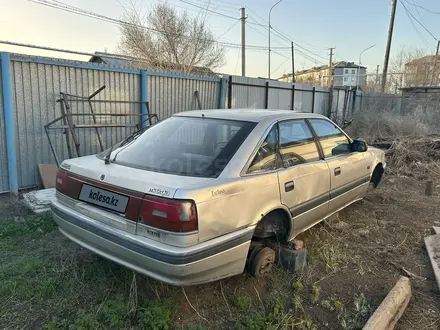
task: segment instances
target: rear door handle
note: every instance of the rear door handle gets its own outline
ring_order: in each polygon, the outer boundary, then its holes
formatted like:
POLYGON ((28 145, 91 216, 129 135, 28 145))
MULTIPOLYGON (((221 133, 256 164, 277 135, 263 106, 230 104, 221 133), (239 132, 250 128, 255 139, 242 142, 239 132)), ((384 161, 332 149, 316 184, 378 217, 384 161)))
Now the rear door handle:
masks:
POLYGON ((342 168, 338 167, 334 169, 334 175, 337 176, 341 174, 341 169, 342 168))
POLYGON ((285 188, 285 192, 293 191, 294 189, 294 181, 289 181, 284 184, 285 188))

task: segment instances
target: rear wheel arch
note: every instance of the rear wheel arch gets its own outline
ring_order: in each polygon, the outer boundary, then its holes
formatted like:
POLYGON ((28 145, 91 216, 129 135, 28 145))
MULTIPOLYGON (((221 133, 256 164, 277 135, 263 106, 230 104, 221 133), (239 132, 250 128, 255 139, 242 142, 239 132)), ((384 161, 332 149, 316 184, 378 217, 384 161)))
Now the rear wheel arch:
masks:
POLYGON ((257 224, 254 231, 253 237, 259 239, 271 238, 280 241, 287 241, 291 231, 292 227, 292 219, 289 212, 283 208, 275 208, 265 214, 257 224))

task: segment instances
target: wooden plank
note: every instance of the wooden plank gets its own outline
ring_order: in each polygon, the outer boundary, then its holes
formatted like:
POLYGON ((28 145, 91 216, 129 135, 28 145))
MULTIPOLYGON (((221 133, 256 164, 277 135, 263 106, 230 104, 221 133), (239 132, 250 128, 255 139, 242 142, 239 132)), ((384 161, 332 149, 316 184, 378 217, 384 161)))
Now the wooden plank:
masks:
POLYGON ((58 168, 56 164, 40 164, 39 167, 39 172, 42 180, 43 186, 45 189, 50 188, 55 188, 56 186, 56 175, 58 168))
POLYGON ((433 236, 428 236, 424 238, 425 244, 431 264, 436 280, 439 290, 440 288, 440 267, 439 263, 440 257, 440 235, 431 235, 433 236))
POLYGON ((410 279, 402 275, 392 289, 385 298, 381 304, 369 319, 363 330, 387 330, 394 329, 395 325, 402 315, 408 304, 411 297, 411 286, 410 279))

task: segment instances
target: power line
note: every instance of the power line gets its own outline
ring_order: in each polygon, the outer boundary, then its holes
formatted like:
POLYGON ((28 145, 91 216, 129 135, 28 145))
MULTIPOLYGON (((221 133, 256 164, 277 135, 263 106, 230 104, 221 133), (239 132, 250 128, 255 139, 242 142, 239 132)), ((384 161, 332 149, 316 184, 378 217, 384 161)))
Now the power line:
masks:
POLYGON ((412 1, 413 3, 408 2, 410 1, 405 0, 404 1, 413 6, 417 8, 419 8, 426 11, 431 14, 440 15, 440 12, 430 11, 432 10, 428 9, 427 8, 417 4, 413 1, 412 1))
POLYGON ((434 40, 438 41, 436 37, 429 31, 427 27, 416 18, 407 8, 402 0, 399 0, 402 5, 404 8, 407 14, 411 16, 425 31, 429 33, 434 40))
MULTIPOLYGON (((205 8, 196 4, 189 2, 185 0, 180 0, 180 1, 196 7, 210 12, 218 15, 224 17, 235 20, 237 19, 231 16, 225 15, 219 12, 205 8)), ((325 60, 326 60, 326 58, 309 50, 302 46, 295 43, 294 43, 296 46, 312 54, 325 60)), ((279 31, 273 28, 272 29, 276 34, 280 35, 282 38, 290 42, 291 40, 279 31)), ((248 24, 252 24, 263 27, 265 27, 265 26, 259 23, 249 22, 248 20, 248 24)), ((290 49, 290 47, 271 47, 275 49, 277 48, 280 49, 290 49)), ((319 62, 319 60, 317 60, 310 56, 307 57, 313 61, 311 62, 319 62)), ((258 30, 252 29, 256 32, 258 30)), ((246 46, 249 47, 253 47, 251 46, 246 46)), ((247 26, 250 27, 249 25, 247 26)))
POLYGON ((420 32, 415 25, 410 15, 409 15, 407 11, 406 14, 414 30, 417 34, 423 43, 429 48, 430 46, 427 41, 420 32))
MULTIPOLYGON (((303 47, 292 41, 292 38, 278 30, 272 27, 271 29, 273 30, 275 34, 279 36, 283 39, 289 42, 293 42, 296 46, 312 54, 325 60, 327 60, 328 59, 316 53, 311 51, 304 47, 303 47)), ((261 24, 256 23, 248 22, 249 23, 257 25, 265 28, 266 30, 266 26, 261 24)), ((314 60, 318 62, 318 60, 314 59, 314 60)))
POLYGON ((182 2, 190 5, 201 9, 207 12, 210 12, 216 14, 216 15, 225 17, 230 19, 239 20, 239 18, 237 18, 221 13, 217 11, 211 10, 209 9, 198 5, 184 0, 179 0, 182 2))
MULTIPOLYGON (((323 59, 326 60, 328 59, 314 52, 309 50, 306 48, 301 46, 294 42, 294 45, 313 55, 323 59)), ((292 39, 291 37, 274 28, 271 29, 274 31, 278 34, 285 39, 285 40, 290 42, 292 39)))
POLYGON ((289 59, 290 59, 290 58, 278 52, 272 50, 270 51, 284 58, 289 59))
POLYGON ((283 65, 292 58, 290 57, 292 56, 289 57, 283 62, 273 71, 272 70, 271 74, 274 73, 280 69, 282 65, 283 65))
POLYGON ((325 63, 321 62, 318 60, 301 51, 302 50, 295 49, 296 52, 300 54, 304 57, 308 59, 312 62, 319 64, 325 65, 325 63))
MULTIPOLYGON (((58 1, 57 3, 51 2, 44 0, 27 0, 35 3, 42 5, 65 11, 83 16, 92 18, 111 23, 119 25, 123 25, 135 27, 157 33, 164 34, 167 32, 137 24, 127 22, 92 12, 76 7, 64 4, 58 1)), ((226 42, 217 41, 213 41, 220 45, 231 48, 241 48, 241 44, 226 42)), ((246 45, 249 49, 262 50, 266 50, 269 48, 261 45, 246 45)), ((187 36, 183 36, 184 38, 192 40, 206 41, 211 42, 212 40, 208 39, 195 38, 187 36)), ((287 50, 291 47, 273 47, 276 49, 283 50, 287 50)))
MULTIPOLYGON (((259 15, 248 6, 245 6, 249 11, 255 15, 262 21, 267 24, 267 26, 264 26, 260 24, 257 24, 264 27, 267 28, 268 26, 268 21, 267 21, 259 15)), ((305 45, 313 48, 326 49, 327 47, 318 46, 305 43, 301 41, 302 42, 296 41, 305 45)), ((293 40, 289 40, 289 42, 291 41, 295 41, 293 40)), ((273 27, 272 29, 274 30, 273 27)))
POLYGON ((240 50, 239 48, 238 53, 235 69, 234 72, 235 75, 236 73, 240 57, 241 48, 240 50))
POLYGON ((232 28, 236 26, 240 21, 236 21, 238 22, 235 22, 232 26, 219 36, 216 38, 216 41, 220 40, 218 39, 220 38, 229 32, 232 28))
MULTIPOLYGON (((196 7, 202 9, 207 10, 213 13, 230 19, 234 19, 235 20, 236 18, 211 10, 206 9, 196 4, 191 3, 184 0, 180 0, 180 1, 196 7)), ((288 36, 287 36, 280 31, 274 28, 272 28, 273 31, 280 36, 285 40, 289 42, 291 42, 293 39, 288 36)), ((304 47, 294 42, 295 45, 303 50, 323 59, 326 60, 326 58, 312 51, 311 51, 304 47)), ((256 22, 252 22, 248 21, 248 24, 252 24, 266 28, 266 26, 262 24, 256 22)), ((250 9, 250 10, 258 16, 258 14, 257 14, 250 9)), ((314 59, 314 61, 318 62, 318 60, 314 59)), ((290 48, 288 47, 282 47, 285 48, 290 48)))
MULTIPOLYGON (((246 26, 251 29, 257 33, 261 35, 266 38, 268 38, 268 35, 266 35, 254 28, 250 25, 246 26)), ((279 41, 276 40, 274 41, 281 45, 282 43, 279 41)), ((278 38, 280 37, 278 35, 274 35, 278 38)), ((253 23, 248 21, 247 23, 253 23)), ((273 48, 272 46, 271 48, 273 48)), ((281 41, 281 38, 280 39, 281 41)), ((283 40, 284 42, 284 39, 283 40)), ((287 52, 287 49, 286 50, 287 52)))
MULTIPOLYGON (((234 6, 229 5, 229 3, 224 2, 216 0, 211 0, 211 4, 215 6, 220 6, 223 8, 229 8, 227 11, 229 12, 233 12, 231 11, 234 10, 234 12, 241 10, 240 9, 235 3, 234 6), (232 10, 229 10, 230 9, 232 10)), ((202 0, 192 0, 196 2, 200 2, 204 4, 206 3, 202 0)), ((222 11, 226 11, 226 10, 222 9, 222 11)), ((216 9, 218 9, 217 7, 216 9)))
POLYGON ((416 6, 415 7, 416 12, 421 21, 425 26, 426 24, 423 19, 423 18, 420 13, 417 6, 416 5, 415 0, 412 0, 412 5, 416 6))
MULTIPOLYGON (((314 63, 320 63, 320 60, 318 60, 315 58, 297 49, 297 52, 303 56, 301 57, 303 57, 309 60, 314 63)), ((268 37, 259 31, 255 29, 250 26, 247 26, 250 28, 261 35, 263 35, 264 37, 268 37)), ((271 47, 272 50, 275 47, 271 47)), ((273 50, 272 51, 273 53, 273 50)))

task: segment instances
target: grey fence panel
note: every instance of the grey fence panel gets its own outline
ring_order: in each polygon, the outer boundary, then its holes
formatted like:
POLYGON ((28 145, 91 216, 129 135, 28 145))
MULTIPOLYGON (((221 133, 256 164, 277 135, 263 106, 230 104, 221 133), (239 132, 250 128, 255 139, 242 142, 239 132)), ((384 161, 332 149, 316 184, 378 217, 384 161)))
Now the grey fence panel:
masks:
POLYGON ((328 112, 329 102, 329 92, 328 88, 322 87, 316 87, 315 90, 315 101, 314 112, 318 114, 324 115, 326 116, 328 112))
POLYGON ((194 92, 198 91, 199 98, 201 105, 201 109, 217 109, 219 100, 219 81, 210 81, 171 77, 153 76, 148 74, 147 83, 148 88, 147 95, 150 107, 150 112, 158 115, 160 120, 167 118, 176 113, 186 111, 199 109, 194 92))
POLYGON ((4 110, 2 93, 3 93, 2 89, 2 85, 1 66, 0 67, 0 193, 9 191, 9 180, 8 176, 7 157, 5 131, 4 110))
MULTIPOLYGON (((265 108, 266 104, 266 82, 269 82, 268 89, 268 108, 273 109, 281 109, 290 110, 292 106, 292 84, 288 83, 258 78, 251 78, 239 76, 232 76, 232 95, 231 104, 232 108, 265 108)), ((313 98, 313 85, 295 84, 295 89, 293 111, 312 112, 313 98)), ((315 113, 326 115, 328 107, 329 89, 326 87, 321 87, 317 86, 316 89, 313 109, 315 113)), ((227 101, 228 94, 225 96, 227 101)))
POLYGON ((308 112, 312 112, 313 94, 313 88, 311 85, 299 84, 295 84, 295 89, 296 89, 295 93, 294 108, 295 111, 308 112))
POLYGON ((293 85, 288 83, 283 82, 271 81, 270 80, 269 85, 268 97, 269 95, 268 108, 271 109, 276 109, 291 110, 291 103, 292 93, 291 89, 293 85), (270 87, 276 87, 287 88, 283 89, 272 88, 270 87))
MULTIPOLYGON (((93 100, 108 99, 115 100, 140 101, 140 75, 131 73, 106 71, 76 67, 51 64, 45 64, 29 61, 22 61, 16 55, 11 64, 13 96, 15 115, 18 172, 19 187, 23 188, 40 184, 38 164, 55 162, 44 131, 44 125, 61 115, 60 103, 55 102, 60 98, 60 92, 77 95, 88 96, 103 85, 107 87, 93 100)), ((101 151, 95 129, 83 129, 76 129, 80 146, 80 155, 88 155, 101 151)), ((95 113, 115 113, 140 114, 140 104, 106 103, 92 102, 95 113)), ((104 147, 108 147, 120 140, 135 128, 106 128, 100 130, 104 147)), ((66 142, 61 130, 51 130, 49 134, 60 160, 68 158, 66 142)), ((139 122, 139 117, 105 117, 97 117, 97 124, 121 123, 126 124, 130 123, 135 124, 139 122)), ((69 101, 71 113, 90 113, 88 103, 69 101)), ((73 117, 73 123, 78 124, 93 124, 92 116, 86 117, 73 117)), ((61 121, 54 125, 63 125, 61 121)), ((72 144, 73 155, 76 155, 72 144)))
POLYGON ((232 108, 265 108, 265 79, 254 78, 250 78, 238 76, 233 76, 232 81, 233 82, 232 89, 232 108), (247 84, 256 85, 254 86, 234 85, 234 83, 247 84))

